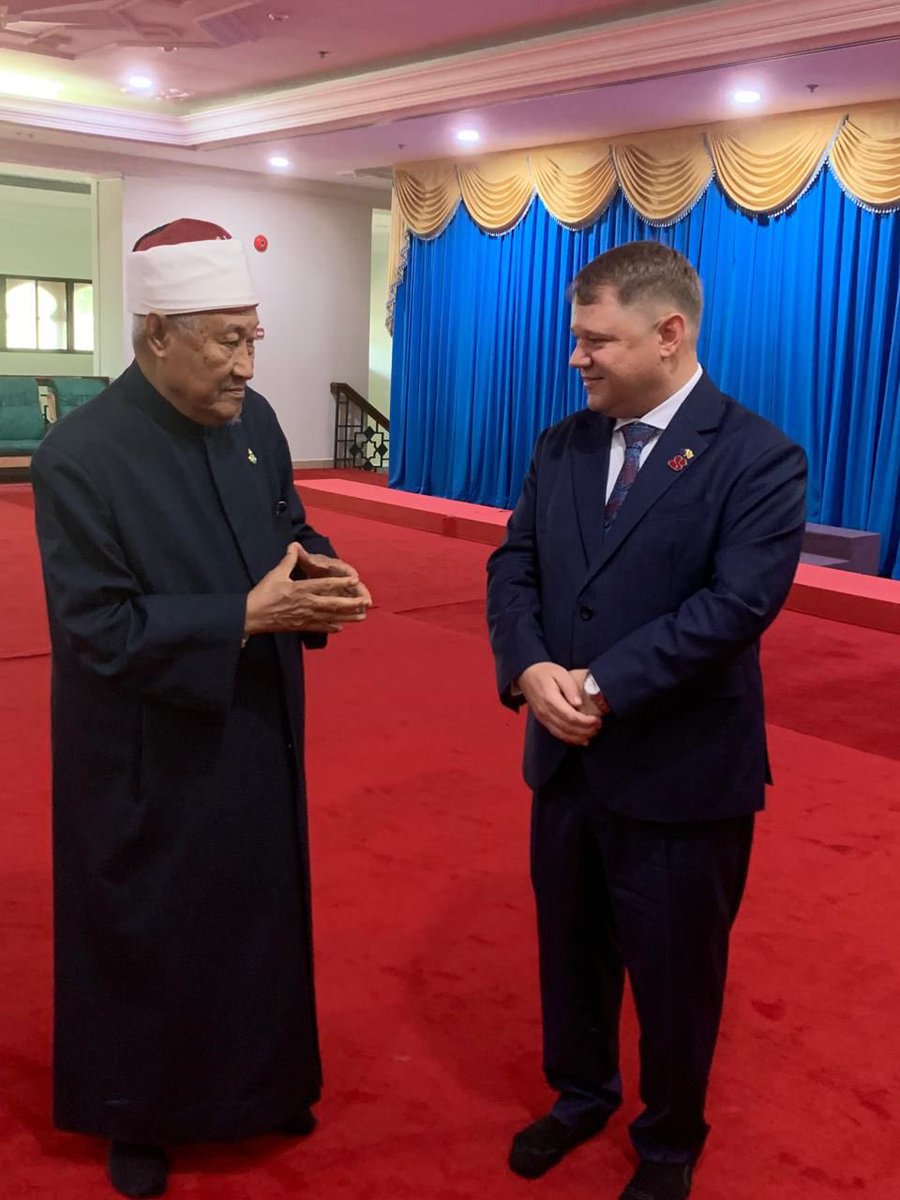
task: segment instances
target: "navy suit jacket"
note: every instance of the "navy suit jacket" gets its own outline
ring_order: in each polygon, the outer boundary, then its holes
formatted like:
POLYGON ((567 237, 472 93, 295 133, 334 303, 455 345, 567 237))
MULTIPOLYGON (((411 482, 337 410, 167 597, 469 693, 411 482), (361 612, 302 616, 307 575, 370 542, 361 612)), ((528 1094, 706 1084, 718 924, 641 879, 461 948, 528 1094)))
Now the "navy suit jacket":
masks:
POLYGON ((612 419, 583 409, 542 433, 503 545, 489 559, 488 620, 501 697, 512 708, 523 703, 511 690, 516 679, 531 664, 549 660, 570 669, 589 668, 613 711, 587 749, 569 748, 528 715, 524 778, 534 790, 546 785, 568 754, 581 754, 592 795, 614 812, 646 820, 689 821, 735 816, 761 809, 769 777, 758 638, 780 610, 792 583, 805 527, 805 452, 771 424, 721 393, 704 374, 658 439, 608 533, 603 529, 612 419))

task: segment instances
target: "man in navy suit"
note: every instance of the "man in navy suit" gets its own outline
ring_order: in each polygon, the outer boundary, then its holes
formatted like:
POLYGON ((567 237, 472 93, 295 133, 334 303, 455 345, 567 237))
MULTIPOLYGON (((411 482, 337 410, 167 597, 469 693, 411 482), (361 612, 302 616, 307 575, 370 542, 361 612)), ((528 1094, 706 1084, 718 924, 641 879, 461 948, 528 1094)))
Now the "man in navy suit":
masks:
POLYGON ((575 347, 569 362, 583 377, 588 407, 542 433, 505 539, 489 561, 488 618, 502 702, 529 706, 524 772, 533 793, 532 877, 537 901, 545 1074, 558 1097, 549 1113, 515 1135, 509 1166, 523 1177, 537 1177, 602 1127, 621 1102, 617 1030, 626 971, 639 1018, 642 1111, 629 1129, 640 1163, 619 1200, 685 1200, 708 1130, 703 1109, 722 1007, 730 931, 745 884, 755 812, 763 807, 768 772, 758 640, 788 595, 800 552, 805 519, 805 455, 781 431, 718 391, 698 364, 696 348, 702 305, 701 281, 683 255, 652 241, 613 248, 580 270, 570 289, 575 347))

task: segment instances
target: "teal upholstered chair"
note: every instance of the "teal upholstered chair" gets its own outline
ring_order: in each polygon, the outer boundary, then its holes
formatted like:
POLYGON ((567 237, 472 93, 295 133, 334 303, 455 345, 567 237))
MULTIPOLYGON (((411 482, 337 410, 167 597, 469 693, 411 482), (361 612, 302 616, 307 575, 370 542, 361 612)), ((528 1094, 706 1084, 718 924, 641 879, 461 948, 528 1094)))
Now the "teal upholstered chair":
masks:
POLYGON ((40 404, 38 384, 34 377, 22 377, 0 376, 0 456, 29 455, 37 448, 45 432, 45 423, 40 404))
POLYGON ((96 378, 84 377, 52 377, 47 381, 55 396, 57 419, 60 419, 104 389, 107 385, 105 380, 96 378))

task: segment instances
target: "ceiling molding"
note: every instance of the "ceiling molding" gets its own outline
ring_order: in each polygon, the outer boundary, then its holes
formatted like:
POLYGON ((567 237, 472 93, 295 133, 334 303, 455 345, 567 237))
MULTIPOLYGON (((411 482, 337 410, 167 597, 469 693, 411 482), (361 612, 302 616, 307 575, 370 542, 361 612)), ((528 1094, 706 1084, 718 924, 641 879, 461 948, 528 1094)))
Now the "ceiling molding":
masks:
POLYGON ((286 131, 323 132, 489 103, 544 96, 569 91, 772 56, 900 36, 900 4, 893 0, 754 0, 736 7, 715 3, 646 18, 623 20, 565 35, 557 35, 378 72, 316 83, 246 100, 210 106, 181 118, 195 145, 232 143, 286 131))
POLYGON ((180 117, 74 104, 56 100, 30 100, 0 95, 0 122, 8 122, 16 125, 64 132, 189 148, 193 147, 190 136, 182 126, 180 117))
POLYGON ((717 2, 445 57, 421 63, 317 82, 203 107, 174 116, 68 105, 63 102, 0 99, 0 118, 22 125, 193 149, 232 145, 286 133, 327 132, 491 103, 536 97, 768 57, 900 37, 900 2, 893 0, 761 0, 725 4, 717 2))
POLYGON ((72 151, 65 146, 9 138, 5 129, 0 125, 0 165, 4 169, 33 170, 43 175, 52 172, 62 177, 85 179, 133 177, 161 178, 213 185, 233 189, 247 189, 285 192, 375 209, 390 207, 390 185, 375 187, 373 179, 367 187, 358 181, 335 182, 303 179, 174 160, 165 156, 164 151, 154 156, 139 157, 123 152, 120 142, 114 151, 97 139, 93 146, 81 145, 78 149, 80 172, 71 171, 72 151))

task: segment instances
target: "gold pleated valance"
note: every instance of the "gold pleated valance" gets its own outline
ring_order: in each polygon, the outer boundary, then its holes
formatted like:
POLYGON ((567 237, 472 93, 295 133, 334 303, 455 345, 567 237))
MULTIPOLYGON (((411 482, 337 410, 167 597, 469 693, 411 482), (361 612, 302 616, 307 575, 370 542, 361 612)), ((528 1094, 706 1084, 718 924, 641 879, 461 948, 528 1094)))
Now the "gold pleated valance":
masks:
POLYGON ((527 156, 521 153, 493 155, 458 172, 459 191, 466 208, 480 226, 495 233, 505 232, 517 222, 530 203, 534 193, 527 156))
POLYGON ((700 199, 714 175, 733 203, 750 214, 776 214, 791 206, 811 184, 826 159, 843 190, 858 203, 879 212, 900 209, 900 106, 899 102, 738 121, 717 125, 521 151, 450 162, 416 164, 394 170, 391 279, 398 281, 403 249, 409 230, 423 238, 436 237, 446 226, 462 201, 478 226, 493 234, 508 232, 522 218, 536 194, 553 218, 569 228, 583 228, 597 221, 620 188, 637 213, 655 225, 671 224, 683 217, 700 199))
POLYGON ((630 205, 649 221, 662 224, 678 220, 690 210, 707 188, 712 178, 713 168, 705 147, 702 132, 691 131, 648 135, 612 145, 612 156, 618 181, 630 205))
MULTIPOLYGON (((726 194, 742 209, 753 214, 774 214, 791 205, 806 189, 815 177, 841 128, 845 116, 828 112, 768 118, 765 122, 738 122, 713 128, 706 135, 707 146, 719 181, 726 194)), ((898 175, 898 201, 900 201, 900 175, 898 175)))
POLYGON ((617 185, 615 169, 612 161, 610 144, 605 142, 593 142, 584 144, 528 152, 528 163, 536 192, 545 206, 563 224, 573 227, 580 227, 592 224, 603 212, 614 196, 617 185))
POLYGON ((865 206, 881 211, 896 209, 900 204, 900 104, 889 106, 877 106, 850 112, 829 155, 832 172, 846 192, 865 206))
POLYGON ((432 237, 442 230, 453 216, 461 197, 455 164, 423 164, 414 171, 394 171, 393 206, 403 214, 407 225, 421 237, 432 237))

